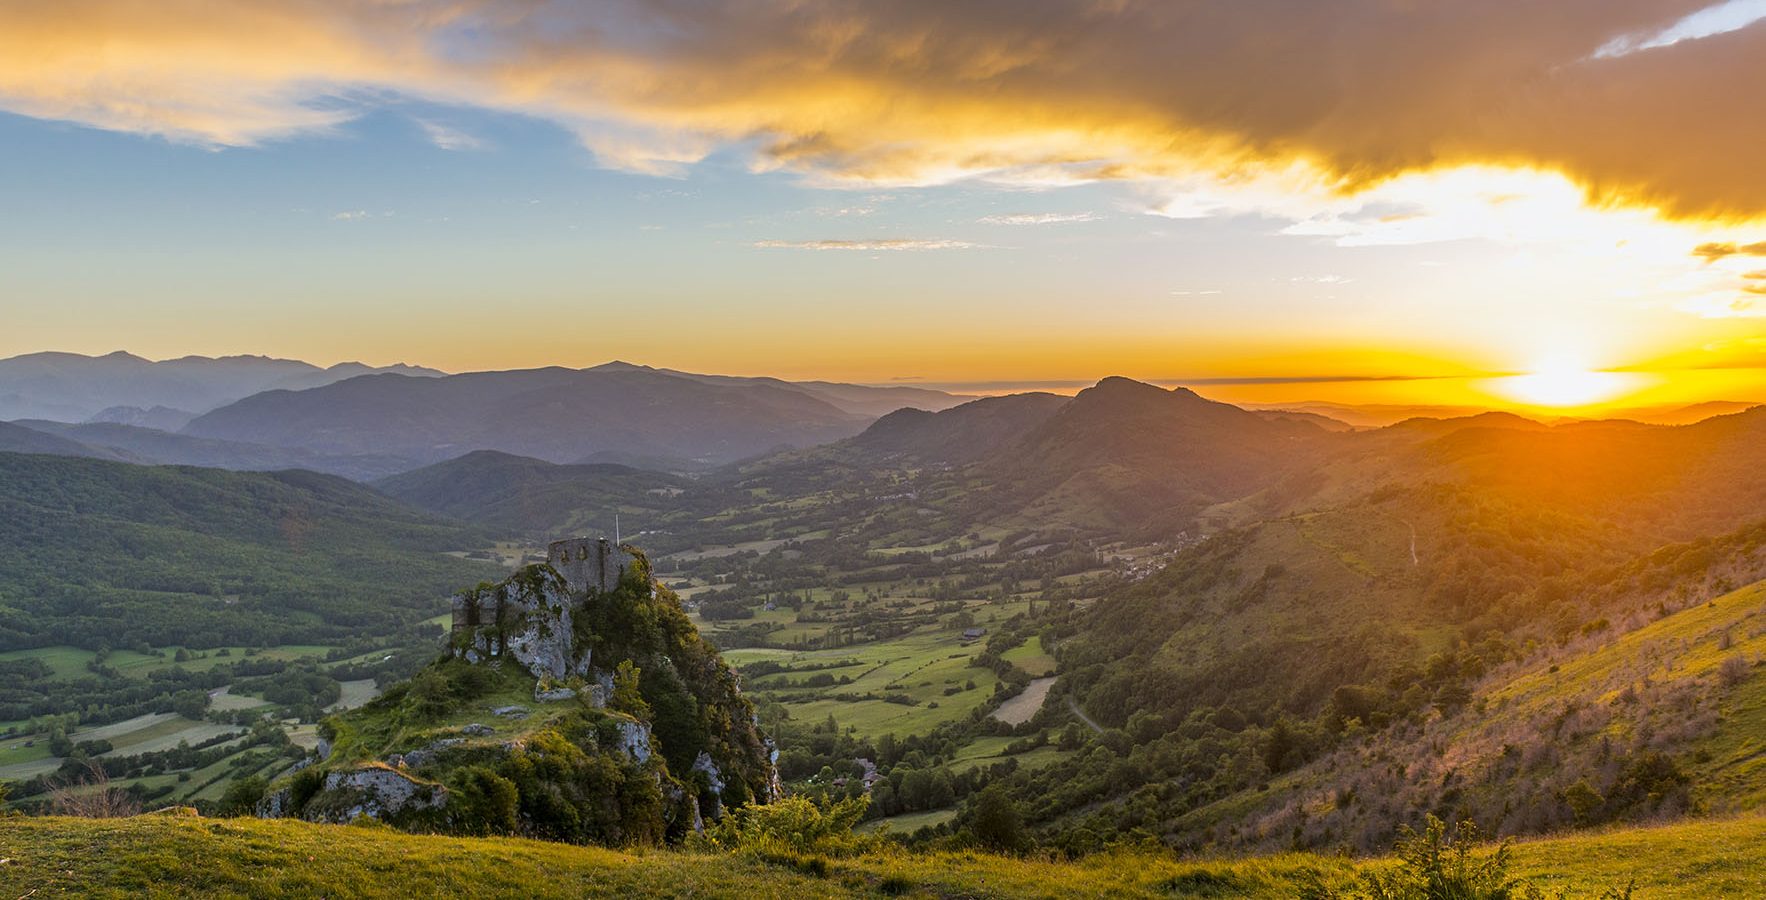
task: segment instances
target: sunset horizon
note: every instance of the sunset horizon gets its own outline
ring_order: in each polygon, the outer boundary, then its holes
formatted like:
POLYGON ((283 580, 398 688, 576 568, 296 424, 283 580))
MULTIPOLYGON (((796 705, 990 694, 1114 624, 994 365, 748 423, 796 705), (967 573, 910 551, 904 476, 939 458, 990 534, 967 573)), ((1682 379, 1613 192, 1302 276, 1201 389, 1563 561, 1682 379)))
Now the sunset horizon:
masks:
POLYGON ((410 366, 449 375, 554 368, 585 370, 619 364, 701 375, 851 383, 864 386, 922 388, 969 399, 1034 391, 1069 396, 1110 377, 1123 377, 1167 388, 1185 388, 1209 399, 1255 408, 1333 406, 1418 410, 1421 415, 1508 411, 1541 418, 1585 419, 1670 412, 1711 404, 1766 405, 1766 374, 1751 369, 1677 371, 1548 367, 1530 371, 1459 371, 1449 374, 1306 374, 1172 375, 1155 370, 1099 369, 1095 375, 1065 378, 1009 377, 950 379, 918 375, 897 375, 882 379, 845 375, 851 369, 797 369, 786 364, 758 370, 696 368, 647 357, 524 361, 518 366, 452 369, 420 359, 378 356, 301 358, 264 353, 186 353, 153 359, 125 350, 91 353, 63 350, 40 350, 18 356, 132 357, 149 363, 236 358, 293 360, 324 368, 352 364, 386 367, 410 366))
MULTIPOLYGON (((1754 91, 1762 13, 1748 2, 1563 5, 1550 14, 1495 6, 1369 9, 1311 42, 1296 21, 1271 34, 1253 11, 1184 14, 1141 5, 1057 8, 1021 21, 909 5, 889 12, 847 4, 709 6, 686 18, 662 8, 541 4, 515 11, 451 2, 414 3, 398 13, 375 4, 164 4, 147 16, 121 2, 0 10, 10 62, 0 68, 0 141, 8 148, 5 294, 31 311, 0 337, 0 354, 125 348, 151 357, 252 352, 312 360, 408 359, 454 371, 517 368, 643 355, 675 368, 874 383, 1075 381, 1117 372, 1146 379, 1407 378, 1559 372, 1559 389, 1528 393, 1449 386, 1439 402, 1556 405, 1760 398, 1765 390, 1766 186, 1719 149, 1755 136, 1748 117, 1698 115, 1668 99, 1691 90, 1754 91), (636 313, 632 328, 669 338, 669 351, 639 354, 615 324, 636 313), (1225 47, 1277 40, 1285 57, 1228 56, 1225 47), (1601 377, 1564 393, 1562 373, 1647 373, 1647 378, 1601 377), (1161 57, 1154 36, 1166 32, 1194 54, 1161 57), (1500 57, 1476 52, 1483 34, 1512 42, 1500 57), (1382 73, 1414 65, 1402 85, 1382 73)), ((1404 390, 1358 392, 1426 401, 1415 382, 1404 390)))
POLYGON ((0 0, 0 897, 1249 898, 1268 900, 1712 900, 1766 896, 1766 123, 1765 0, 0 0))

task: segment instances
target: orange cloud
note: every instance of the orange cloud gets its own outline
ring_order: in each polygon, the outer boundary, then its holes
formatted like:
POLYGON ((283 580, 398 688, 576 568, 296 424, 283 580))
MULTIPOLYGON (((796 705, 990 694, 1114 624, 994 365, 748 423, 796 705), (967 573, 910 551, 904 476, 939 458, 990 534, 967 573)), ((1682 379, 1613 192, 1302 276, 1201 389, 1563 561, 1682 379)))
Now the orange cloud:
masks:
POLYGON ((1757 256, 1766 256, 1766 241, 1747 244, 1739 244, 1732 242, 1705 242, 1694 248, 1693 254, 1708 261, 1714 261, 1736 255, 1757 256))
POLYGON ((1677 26, 1718 0, 1537 0, 1169 3, 1156 0, 904 0, 888 4, 850 0, 523 0, 238 0, 223 4, 193 0, 64 0, 0 5, 0 109, 213 145, 244 145, 336 126, 385 92, 533 114, 560 122, 609 165, 654 172, 676 171, 722 146, 751 147, 756 168, 791 168, 831 182, 926 184, 975 177, 1034 182, 1204 177, 1225 185, 1296 171, 1330 191, 1355 191, 1409 173, 1473 164, 1563 172, 1595 202, 1651 206, 1678 218, 1730 221, 1766 219, 1766 181, 1745 149, 1766 145, 1766 119, 1747 113, 1766 105, 1766 24, 1717 29, 1677 26))

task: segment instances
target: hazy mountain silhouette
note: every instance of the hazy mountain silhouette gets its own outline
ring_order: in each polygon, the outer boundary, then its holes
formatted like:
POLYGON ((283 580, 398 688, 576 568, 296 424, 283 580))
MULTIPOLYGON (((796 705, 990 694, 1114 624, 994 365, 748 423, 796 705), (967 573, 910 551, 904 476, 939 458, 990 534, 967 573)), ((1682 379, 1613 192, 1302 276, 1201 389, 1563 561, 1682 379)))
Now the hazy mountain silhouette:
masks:
MULTIPOLYGON (((393 372, 416 376, 440 374, 432 370, 402 365, 380 368, 345 362, 326 369, 301 361, 254 356, 205 357, 193 356, 154 362, 122 351, 96 357, 58 352, 36 353, 0 360, 0 420, 32 418, 81 423, 117 407, 166 408, 200 413, 264 390, 309 388, 368 373, 393 372)), ((125 424, 154 424, 130 421, 125 424)))
POLYGON ((783 447, 810 446, 861 432, 871 417, 846 410, 808 391, 762 379, 723 379, 683 375, 624 364, 585 370, 551 368, 419 378, 396 375, 369 375, 305 391, 267 391, 201 416, 183 429, 190 435, 311 450, 330 455, 389 454, 428 464, 486 448, 568 464, 598 455, 724 463, 783 447))

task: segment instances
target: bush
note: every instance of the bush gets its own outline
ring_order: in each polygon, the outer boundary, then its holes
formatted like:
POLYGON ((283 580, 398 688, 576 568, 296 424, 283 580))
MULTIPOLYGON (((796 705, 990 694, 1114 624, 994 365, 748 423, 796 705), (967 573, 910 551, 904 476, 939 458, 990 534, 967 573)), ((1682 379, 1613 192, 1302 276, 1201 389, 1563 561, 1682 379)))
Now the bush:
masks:
POLYGON ((714 843, 723 848, 754 853, 764 857, 797 858, 807 854, 849 855, 863 850, 868 841, 851 830, 861 820, 869 805, 869 797, 861 796, 821 805, 804 797, 787 797, 769 804, 747 806, 728 815, 706 834, 714 843))
MULTIPOLYGON (((1395 848, 1399 866, 1362 871, 1359 890, 1341 891, 1315 882, 1301 891, 1301 900, 1548 900, 1565 900, 1562 893, 1547 895, 1539 888, 1509 874, 1510 844, 1506 840, 1484 855, 1475 850, 1480 833, 1472 821, 1462 821, 1450 835, 1444 822, 1431 814, 1422 833, 1405 826, 1395 848)), ((1609 889, 1600 895, 1600 900, 1630 900, 1631 890, 1629 886, 1622 891, 1609 889)))
POLYGON ((304 809, 308 802, 323 789, 325 778, 324 772, 315 767, 308 767, 296 773, 289 783, 289 812, 296 813, 304 809))
POLYGON ((218 809, 221 816, 248 816, 253 815, 257 805, 267 791, 268 783, 262 776, 253 776, 232 782, 219 800, 218 809))
POLYGON ((619 663, 613 676, 613 690, 608 702, 609 707, 626 713, 641 721, 649 722, 653 711, 643 697, 641 690, 641 670, 628 658, 619 663))
POLYGON ((1462 898, 1466 900, 1505 900, 1521 896, 1522 883, 1508 875, 1511 849, 1508 843, 1499 844, 1489 855, 1480 855, 1473 850, 1478 834, 1475 825, 1468 821, 1460 823, 1451 838, 1443 821, 1430 815, 1423 833, 1419 834, 1407 827, 1397 845, 1396 852, 1402 864, 1395 872, 1369 873, 1365 878, 1371 900, 1431 900, 1435 898, 1462 898))
POLYGON ((1719 679, 1725 687, 1732 687, 1746 680, 1751 673, 1751 665, 1740 654, 1727 656, 1718 667, 1719 679))
POLYGON ((1029 849, 1031 842, 1024 828, 1021 813, 1013 802, 998 785, 991 785, 977 795, 971 805, 965 831, 978 845, 990 850, 1006 853, 1018 853, 1029 849))
POLYGON ((518 827, 519 791, 514 782, 483 766, 468 766, 450 774, 448 815, 450 823, 461 832, 477 835, 514 833, 518 827))

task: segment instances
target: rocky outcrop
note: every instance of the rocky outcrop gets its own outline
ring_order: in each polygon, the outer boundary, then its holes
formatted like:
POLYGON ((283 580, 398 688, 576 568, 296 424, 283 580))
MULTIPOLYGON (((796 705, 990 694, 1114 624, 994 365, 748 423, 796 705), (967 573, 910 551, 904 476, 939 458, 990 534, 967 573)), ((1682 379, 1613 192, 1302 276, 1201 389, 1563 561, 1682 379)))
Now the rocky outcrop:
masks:
POLYGON ((286 786, 267 792, 255 807, 254 814, 261 818, 281 818, 292 814, 292 790, 286 786))
MULTIPOLYGON (((446 805, 448 793, 443 785, 418 779, 400 768, 382 764, 371 765, 325 773, 321 782, 310 787, 317 792, 296 810, 296 790, 289 783, 267 793, 253 810, 258 817, 275 818, 297 815, 309 821, 347 823, 363 817, 386 820, 410 813, 439 809, 446 805)), ((404 763, 422 751, 415 751, 399 762, 404 763)))
POLYGON ((451 654, 368 704, 326 720, 321 729, 331 756, 278 780, 259 807, 259 814, 341 822, 368 816, 405 828, 473 833, 514 831, 554 839, 617 845, 677 840, 733 807, 778 796, 775 755, 733 670, 701 639, 674 594, 650 579, 647 559, 629 548, 574 541, 554 545, 549 563, 526 566, 501 583, 481 585, 456 597, 451 654), (613 709, 614 669, 628 664, 644 702, 629 698, 613 709), (517 792, 519 821, 486 799, 517 792))
POLYGON ((710 808, 702 811, 715 818, 722 817, 722 803, 721 798, 726 786, 721 773, 708 752, 701 751, 692 766, 692 772, 705 774, 709 796, 710 808))
POLYGON ((575 689, 568 687, 543 688, 540 684, 536 684, 533 696, 536 702, 560 702, 574 698, 578 695, 575 689))
POLYGON ((429 764, 442 752, 465 744, 465 738, 461 737, 437 739, 422 747, 403 754, 395 754, 387 759, 388 764, 397 767, 419 768, 429 764))
POLYGON ((454 655, 474 664, 509 657, 524 666, 535 678, 559 680, 590 675, 591 652, 586 643, 577 640, 574 597, 564 577, 549 566, 531 566, 497 585, 484 585, 454 597, 452 648, 454 655))
POLYGON ((648 726, 632 720, 622 720, 618 725, 620 738, 619 749, 641 765, 648 762, 651 757, 651 732, 648 726))
POLYGON ((421 781, 400 770, 385 766, 368 766, 363 768, 330 772, 325 777, 319 802, 309 804, 303 815, 310 820, 347 823, 362 817, 386 819, 411 811, 442 808, 447 801, 447 789, 439 784, 421 781))

